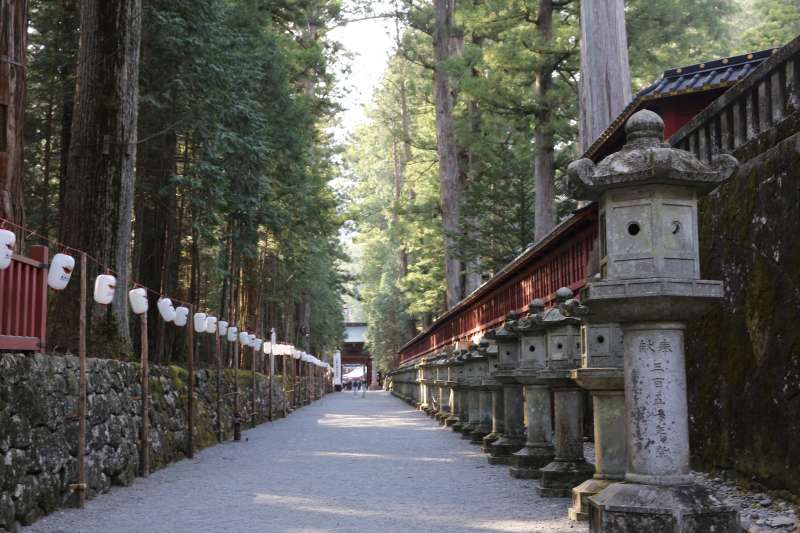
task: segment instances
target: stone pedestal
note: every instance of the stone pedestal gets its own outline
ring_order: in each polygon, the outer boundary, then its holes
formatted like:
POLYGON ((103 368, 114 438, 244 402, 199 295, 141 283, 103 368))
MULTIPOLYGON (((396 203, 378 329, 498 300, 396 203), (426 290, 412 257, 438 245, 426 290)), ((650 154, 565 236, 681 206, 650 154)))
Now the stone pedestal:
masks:
POLYGON ((450 400, 450 415, 444 421, 444 426, 451 427, 459 421, 459 415, 460 409, 458 403, 459 399, 459 395, 456 382, 453 381, 449 382, 450 400))
POLYGON ((468 416, 467 397, 463 384, 459 383, 453 392, 456 399, 455 403, 456 407, 454 413, 457 418, 450 426, 454 432, 459 432, 463 431, 463 426, 466 424, 468 416))
MULTIPOLYGON (((532 479, 540 477, 540 469, 551 462, 555 456, 552 441, 551 394, 547 384, 524 384, 525 398, 525 404, 528 422, 527 429, 527 439, 524 447, 511 456, 509 473, 512 477, 532 479)), ((519 376, 518 380, 525 381, 519 376)))
POLYGON ((584 521, 589 519, 589 502, 588 498, 598 493, 613 483, 624 480, 626 456, 625 423, 625 400, 622 368, 582 368, 571 371, 572 379, 583 388, 591 392, 593 402, 595 453, 595 473, 593 478, 572 489, 572 505, 568 512, 570 519, 584 521))
POLYGON ((483 443, 481 449, 484 453, 490 453, 491 449, 491 444, 498 440, 502 435, 504 431, 504 416, 503 393, 503 389, 501 385, 497 384, 491 388, 492 408, 492 431, 483 438, 483 443))
POLYGON ((446 381, 437 381, 437 391, 439 395, 439 399, 438 404, 439 408, 434 415, 435 419, 441 424, 444 424, 444 420, 451 416, 449 399, 450 400, 449 390, 446 381))
POLYGON ((484 439, 492 430, 492 423, 491 419, 492 413, 492 400, 491 391, 482 386, 475 391, 478 399, 478 423, 470 435, 470 443, 481 445, 484 439))
POLYGON ((572 371, 573 379, 584 388, 591 391, 593 403, 595 451, 595 473, 593 478, 572 489, 572 505, 568 511, 570 519, 583 521, 589 519, 589 498, 608 487, 612 483, 624 480, 626 455, 625 424, 625 399, 623 385, 622 369, 585 368, 572 371), (605 386, 609 390, 601 390, 605 386))
POLYGON ((467 423, 462 428, 462 438, 467 439, 471 439, 471 434, 479 426, 479 402, 478 391, 473 384, 470 384, 467 389, 467 402, 468 416, 467 423))
MULTIPOLYGON (((503 383, 504 423, 504 434, 490 446, 490 456, 487 461, 491 464, 509 464, 510 456, 524 446, 524 426, 523 413, 524 403, 522 386, 513 381, 512 383, 503 383)), ((497 377, 498 381, 503 378, 497 377)))
POLYGON ((545 497, 569 497, 573 488, 594 475, 594 467, 585 461, 583 450, 583 441, 582 390, 569 378, 569 371, 544 371, 539 374, 540 379, 550 381, 553 392, 556 423, 554 436, 555 454, 554 460, 539 470, 541 475, 537 489, 539 495, 545 497))

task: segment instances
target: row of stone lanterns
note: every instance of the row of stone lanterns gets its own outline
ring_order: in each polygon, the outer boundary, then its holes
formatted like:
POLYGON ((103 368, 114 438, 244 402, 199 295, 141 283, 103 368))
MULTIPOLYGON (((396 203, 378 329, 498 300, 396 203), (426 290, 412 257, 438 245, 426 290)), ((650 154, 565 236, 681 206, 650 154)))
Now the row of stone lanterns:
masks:
POLYGON ((737 165, 731 156, 719 155, 712 159, 713 170, 689 153, 663 143, 663 121, 653 112, 639 111, 626 124, 627 144, 596 166, 590 160, 579 160, 568 168, 576 199, 599 202, 598 266, 577 300, 567 287, 556 291, 554 306, 546 310, 543 300, 533 300, 524 319, 511 312, 501 326, 487 333, 482 343, 436 354, 392 376, 402 396, 485 449, 490 464, 506 464, 513 477, 538 479, 537 490, 541 497, 573 496, 569 514, 575 520, 589 520, 593 532, 737 532, 737 513, 704 488, 692 483, 689 473, 688 417, 683 333, 685 322, 708 311, 709 305, 722 297, 722 282, 700 279, 696 198, 728 178, 737 165), (592 395, 595 449, 595 468, 583 458, 583 389, 592 395), (418 394, 408 387, 416 371, 418 394))

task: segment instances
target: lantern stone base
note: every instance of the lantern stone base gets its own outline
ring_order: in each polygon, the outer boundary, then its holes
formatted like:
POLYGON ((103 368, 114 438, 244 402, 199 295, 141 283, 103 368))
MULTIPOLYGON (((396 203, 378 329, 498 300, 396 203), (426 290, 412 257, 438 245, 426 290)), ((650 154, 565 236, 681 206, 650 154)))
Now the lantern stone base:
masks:
POLYGON ((493 432, 483 437, 482 441, 481 450, 484 453, 490 453, 491 449, 491 444, 497 441, 502 435, 501 433, 497 432, 493 432))
POLYGON ((462 436, 462 437, 467 438, 466 436, 473 431, 475 430, 476 424, 468 422, 464 423, 463 423, 459 430, 456 430, 463 435, 462 436))
POLYGON ((568 515, 571 521, 588 521, 590 512, 589 497, 596 495, 613 483, 619 482, 619 480, 598 479, 594 478, 585 481, 578 486, 572 489, 572 505, 568 510, 568 515))
POLYGON ((470 440, 470 443, 480 445, 483 443, 483 438, 491 432, 491 428, 484 425, 478 425, 469 436, 470 440))
POLYGON ((540 471, 542 467, 552 462, 554 455, 554 449, 552 445, 546 445, 526 444, 524 447, 510 456, 510 467, 509 472, 512 477, 522 479, 538 479, 540 476, 540 471))
POLYGON ((510 462, 510 456, 524 446, 524 441, 520 438, 513 438, 503 435, 493 443, 490 445, 490 457, 488 457, 489 464, 496 465, 508 465, 510 462))
POLYGON ((444 420, 444 425, 447 427, 451 427, 451 428, 460 421, 459 417, 453 414, 450 415, 452 416, 450 416, 444 420))
POLYGON ((541 468, 540 471, 541 475, 537 489, 537 493, 542 497, 570 497, 573 488, 594 475, 594 467, 585 461, 560 461, 556 460, 541 468))
POLYGON ((450 426, 453 431, 459 433, 461 433, 465 424, 463 420, 459 419, 459 420, 455 422, 452 426, 450 426))
POLYGON ((656 533, 739 533, 739 522, 736 510, 724 504, 704 487, 698 485, 662 486, 620 482, 612 484, 600 493, 589 498, 590 508, 590 532, 595 533, 636 533, 645 531, 656 533))
POLYGON ((446 424, 445 423, 445 420, 451 417, 451 413, 443 410, 438 412, 435 416, 436 420, 442 425, 446 424))

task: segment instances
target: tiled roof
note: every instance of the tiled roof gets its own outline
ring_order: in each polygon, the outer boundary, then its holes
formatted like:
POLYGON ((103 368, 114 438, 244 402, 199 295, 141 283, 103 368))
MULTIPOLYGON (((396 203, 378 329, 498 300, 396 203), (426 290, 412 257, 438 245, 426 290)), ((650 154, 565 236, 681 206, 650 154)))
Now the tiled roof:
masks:
POLYGON ((687 94, 718 89, 726 89, 746 77, 757 67, 778 49, 769 49, 761 51, 666 70, 656 82, 638 92, 633 99, 617 118, 605 129, 583 156, 589 158, 595 156, 608 139, 614 135, 630 115, 642 108, 646 102, 687 94))

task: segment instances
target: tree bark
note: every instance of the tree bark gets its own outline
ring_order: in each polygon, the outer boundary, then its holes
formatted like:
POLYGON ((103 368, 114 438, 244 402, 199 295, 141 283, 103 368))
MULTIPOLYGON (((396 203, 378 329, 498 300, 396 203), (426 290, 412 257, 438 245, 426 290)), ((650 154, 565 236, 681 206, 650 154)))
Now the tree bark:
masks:
POLYGON ((24 101, 26 86, 27 0, 0 0, 0 217, 19 223, 24 223, 22 178, 23 168, 23 133, 24 101))
POLYGON ((535 83, 536 107, 534 114, 534 147, 535 151, 534 162, 535 189, 534 230, 534 240, 538 242, 548 234, 556 225, 556 213, 554 183, 554 143, 552 129, 552 112, 548 100, 553 87, 552 78, 554 68, 553 61, 546 51, 552 46, 552 23, 554 6, 552 0, 540 0, 537 18, 537 35, 540 46, 545 52, 541 59, 541 64, 537 70, 535 83))
POLYGON ((434 0, 435 23, 433 36, 434 56, 436 63, 434 71, 434 97, 436 112, 437 149, 439 162, 440 182, 440 196, 444 242, 445 277, 446 281, 446 305, 448 309, 457 304, 462 296, 462 281, 461 277, 462 263, 458 258, 455 250, 464 188, 459 168, 453 112, 455 99, 445 64, 454 54, 452 38, 454 32, 453 19, 456 0, 434 0))
MULTIPOLYGON (((67 245, 84 250, 102 264, 115 270, 118 278, 115 297, 105 317, 110 321, 102 330, 104 338, 94 338, 95 346, 102 342, 104 347, 122 351, 130 347, 127 299, 137 135, 139 57, 142 6, 140 0, 82 0, 80 4, 80 43, 74 108, 60 234, 67 245)), ((65 347, 71 347, 72 320, 75 295, 69 288, 59 295, 56 313, 64 331, 58 336, 65 347)), ((100 318, 95 316, 92 322, 98 327, 100 318)))
POLYGON ((624 0, 581 0, 581 71, 580 94, 580 152, 586 152, 594 142, 613 119, 617 117, 632 98, 624 9, 624 0))

